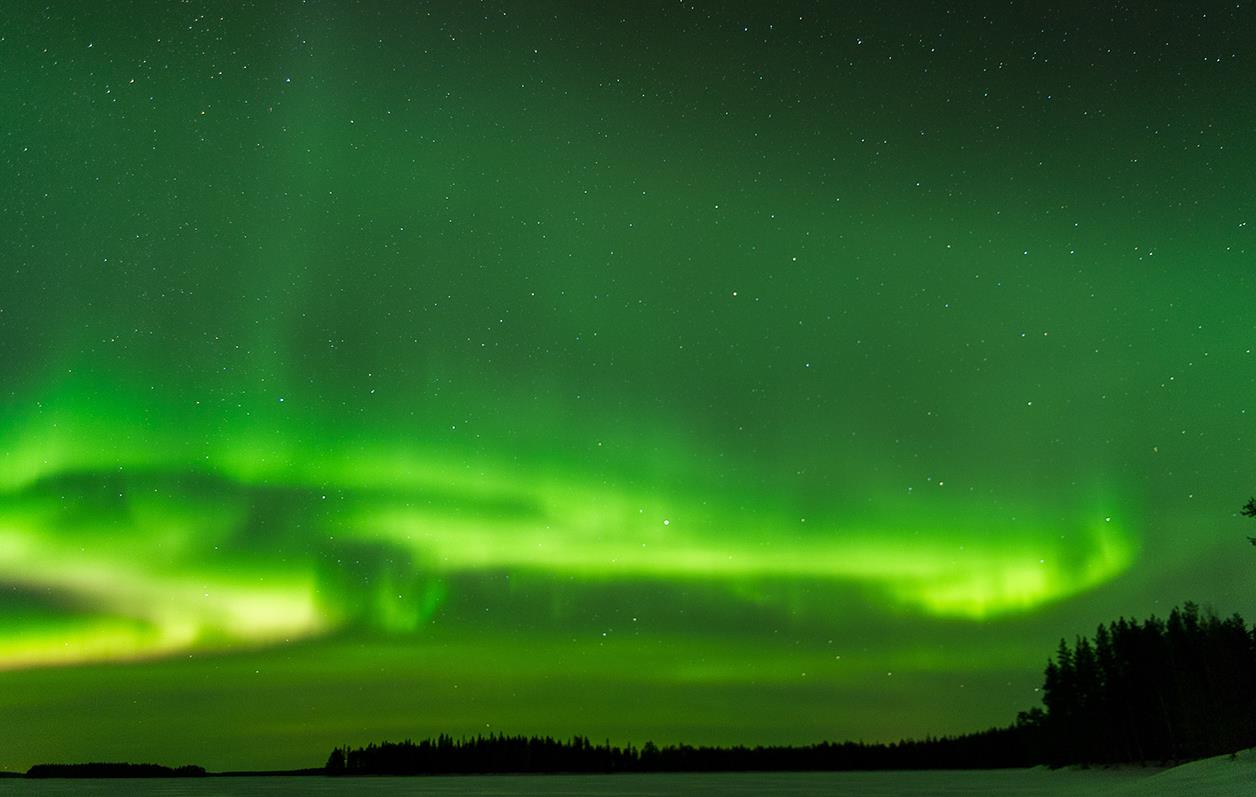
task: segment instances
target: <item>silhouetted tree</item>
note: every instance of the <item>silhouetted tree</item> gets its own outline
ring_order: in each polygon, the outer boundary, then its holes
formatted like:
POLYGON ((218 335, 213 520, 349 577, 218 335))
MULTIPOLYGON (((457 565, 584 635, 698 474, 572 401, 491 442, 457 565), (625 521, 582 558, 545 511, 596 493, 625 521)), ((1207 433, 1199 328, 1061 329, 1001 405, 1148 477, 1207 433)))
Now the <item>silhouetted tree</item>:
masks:
POLYGON ((1223 621, 1190 602, 1172 610, 1166 622, 1153 617, 1140 624, 1122 619, 1097 629, 1093 642, 1082 636, 1071 649, 1065 642, 1044 671, 1044 749, 1051 764, 1181 760, 1229 752, 1256 744, 1256 645, 1256 629, 1249 629, 1237 614, 1223 621))
MULTIPOLYGON (((641 748, 612 746, 608 740, 599 746, 580 736, 565 742, 550 738, 495 735, 454 740, 446 736, 420 742, 384 743, 345 751, 345 775, 386 775, 585 772, 787 771, 1025 767, 1039 762, 1037 736, 1044 713, 1036 709, 1026 713, 1012 726, 962 736, 900 741, 893 744, 823 743, 799 747, 698 747, 682 744, 662 747, 647 741, 641 748)), ((328 764, 336 758, 334 750, 328 764)))
POLYGON ((325 766, 326 774, 333 775, 337 775, 344 774, 346 766, 346 751, 340 748, 335 748, 330 754, 325 766))
POLYGON ((1238 614, 1224 620, 1190 602, 1171 611, 1166 621, 1153 616, 1141 622, 1122 618, 1097 628, 1093 639, 1079 635, 1071 646, 1062 638, 1054 656, 1046 661, 1042 693, 1043 707, 1020 712, 1012 726, 958 736, 877 744, 824 742, 802 747, 696 747, 684 744, 661 747, 648 740, 640 749, 594 743, 579 735, 565 742, 548 737, 479 736, 456 740, 448 734, 416 743, 409 740, 333 750, 326 764, 327 773, 393 775, 524 772, 743 771, 983 768, 1179 760, 1217 755, 1256 745, 1256 632, 1238 614))

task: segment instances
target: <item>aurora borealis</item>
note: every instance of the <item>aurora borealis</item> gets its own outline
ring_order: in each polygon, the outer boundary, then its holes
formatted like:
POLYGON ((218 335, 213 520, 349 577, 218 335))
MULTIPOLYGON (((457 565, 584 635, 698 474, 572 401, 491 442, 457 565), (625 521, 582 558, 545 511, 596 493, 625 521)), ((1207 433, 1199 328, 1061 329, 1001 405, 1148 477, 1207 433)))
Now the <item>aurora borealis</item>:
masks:
POLYGON ((0 15, 0 728, 3 770, 50 760, 191 760, 213 769, 315 766, 333 745, 449 733, 583 734, 616 742, 784 743, 951 734, 1003 723, 1037 702, 1043 662, 1058 642, 1122 614, 1141 616, 1189 599, 1256 617, 1256 561, 1236 509, 1256 490, 1253 278, 1256 14, 1243 2, 1172 7, 790 3, 214 3, 20 4, 0 15))

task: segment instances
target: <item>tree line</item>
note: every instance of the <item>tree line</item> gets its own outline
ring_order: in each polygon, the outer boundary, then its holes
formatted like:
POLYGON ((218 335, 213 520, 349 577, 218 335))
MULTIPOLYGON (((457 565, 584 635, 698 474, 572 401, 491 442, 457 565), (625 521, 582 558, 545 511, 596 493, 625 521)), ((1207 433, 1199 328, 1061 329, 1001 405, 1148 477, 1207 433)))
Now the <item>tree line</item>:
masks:
POLYGON ((370 774, 398 775, 567 772, 792 771, 903 769, 956 769, 1179 761, 1227 753, 1256 745, 1256 632, 1237 614, 1223 620, 1189 602, 1163 620, 1153 616, 1141 622, 1123 619, 1098 627, 1093 637, 1079 636, 1072 645, 1063 639, 1044 671, 1043 706, 1020 712, 1013 724, 969 734, 886 743, 826 742, 804 746, 727 747, 678 745, 616 746, 577 736, 569 740, 496 734, 457 739, 444 734, 435 739, 334 748, 323 771, 335 775, 370 774))
POLYGON ((1047 663, 1043 688, 1044 710, 1022 715, 1019 721, 1040 731, 1046 761, 1053 764, 1185 760, 1226 753, 1256 745, 1256 628, 1249 629, 1239 614, 1223 620, 1188 602, 1181 609, 1173 608, 1166 621, 1152 617, 1140 623, 1123 619, 1099 626, 1093 638, 1079 637, 1071 647, 1062 639, 1055 658, 1047 663))
POLYGON ((417 742, 371 744, 361 748, 335 748, 329 757, 325 771, 333 775, 435 775, 442 774, 772 771, 974 768, 1030 766, 1035 762, 1030 751, 1021 746, 1022 734, 1014 726, 956 737, 932 738, 884 744, 824 742, 807 746, 739 746, 727 747, 678 745, 658 746, 650 741, 639 747, 595 744, 583 736, 561 741, 550 737, 493 735, 456 739, 446 735, 417 742))
POLYGON ((81 779, 104 778, 160 778, 183 777, 203 777, 207 774, 204 768, 194 765, 186 765, 175 768, 148 763, 93 762, 74 764, 37 764, 30 767, 24 775, 28 778, 72 778, 81 779))

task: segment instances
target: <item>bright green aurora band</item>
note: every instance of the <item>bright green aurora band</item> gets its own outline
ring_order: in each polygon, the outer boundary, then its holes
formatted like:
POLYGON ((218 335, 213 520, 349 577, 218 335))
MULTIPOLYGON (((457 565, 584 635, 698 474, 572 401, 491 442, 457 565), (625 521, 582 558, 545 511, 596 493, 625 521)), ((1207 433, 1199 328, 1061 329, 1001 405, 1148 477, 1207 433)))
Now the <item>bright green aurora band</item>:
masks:
POLYGON ((663 741, 781 743, 953 733, 1005 722, 1036 702, 1041 665, 1059 637, 1190 599, 1254 615, 1253 570, 1234 511, 1253 485, 1252 239, 1256 223, 1252 10, 1232 5, 1161 12, 1000 7, 992 14, 912 4, 873 14, 832 5, 363 3, 139 3, 20 5, 0 18, 3 125, 0 129, 0 718, 8 770, 44 760, 195 760, 213 768, 314 766, 332 745, 439 733, 514 732, 663 741))

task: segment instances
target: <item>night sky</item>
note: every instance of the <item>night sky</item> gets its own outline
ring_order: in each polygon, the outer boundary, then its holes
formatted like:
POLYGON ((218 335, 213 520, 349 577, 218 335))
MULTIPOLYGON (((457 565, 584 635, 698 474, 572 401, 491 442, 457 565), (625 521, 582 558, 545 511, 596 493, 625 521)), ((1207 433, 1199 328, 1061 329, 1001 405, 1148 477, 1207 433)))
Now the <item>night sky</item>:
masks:
POLYGON ((836 3, 331 2, 14 3, 0 15, 0 706, 0 769, 53 760, 154 760, 228 768, 319 766, 333 745, 451 733, 581 734, 614 742, 791 743, 955 733, 1005 723, 1038 702, 1043 664, 1058 642, 1122 615, 1162 614, 1186 599, 1256 619, 1256 558, 1237 508, 1256 490, 1256 82, 1256 12, 1248 4, 836 3))

